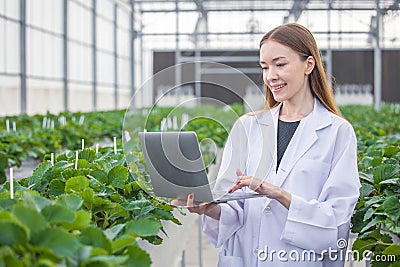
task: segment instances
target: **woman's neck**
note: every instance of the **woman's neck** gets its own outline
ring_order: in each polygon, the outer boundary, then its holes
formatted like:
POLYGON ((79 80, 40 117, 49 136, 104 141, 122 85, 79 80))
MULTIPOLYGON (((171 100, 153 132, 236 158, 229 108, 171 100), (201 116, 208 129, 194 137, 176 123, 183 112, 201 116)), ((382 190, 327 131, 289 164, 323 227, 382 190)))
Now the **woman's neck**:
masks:
POLYGON ((310 92, 303 95, 299 95, 296 97, 283 101, 281 109, 280 108, 279 119, 280 119, 284 121, 296 121, 300 120, 305 117, 310 113, 311 113, 314 108, 314 98, 310 92))

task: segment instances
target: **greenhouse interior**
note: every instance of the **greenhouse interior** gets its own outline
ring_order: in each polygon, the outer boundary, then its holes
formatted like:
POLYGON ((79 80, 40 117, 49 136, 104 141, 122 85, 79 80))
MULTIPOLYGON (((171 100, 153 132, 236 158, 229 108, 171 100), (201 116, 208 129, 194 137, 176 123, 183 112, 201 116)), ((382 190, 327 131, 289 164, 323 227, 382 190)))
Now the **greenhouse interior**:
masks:
POLYGON ((291 266, 400 267, 400 62, 400 0, 27 0, 0 0, 0 266, 132 266, 136 267, 291 266), (219 190, 225 192, 220 199, 211 196, 219 190), (238 193, 236 199, 224 199, 230 193, 238 193))

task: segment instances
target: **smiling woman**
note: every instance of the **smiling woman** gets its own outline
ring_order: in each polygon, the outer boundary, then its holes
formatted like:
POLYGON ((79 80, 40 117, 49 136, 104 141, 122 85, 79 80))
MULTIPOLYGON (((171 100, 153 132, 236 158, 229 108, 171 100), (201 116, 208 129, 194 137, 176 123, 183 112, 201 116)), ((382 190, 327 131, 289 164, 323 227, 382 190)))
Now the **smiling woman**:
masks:
POLYGON ((196 196, 189 195, 186 205, 190 206, 188 211, 204 215, 203 229, 214 246, 224 246, 219 256, 219 266, 317 266, 344 266, 344 257, 340 257, 346 250, 345 246, 338 247, 338 240, 347 240, 349 231, 350 220, 359 194, 360 183, 358 178, 356 137, 352 126, 342 118, 333 100, 317 45, 310 31, 301 25, 292 23, 280 26, 267 33, 260 42, 260 64, 263 70, 263 79, 266 91, 266 104, 264 110, 242 116, 233 127, 225 147, 220 170, 214 190, 232 192, 237 191, 250 192, 255 191, 266 196, 262 198, 231 201, 219 204, 213 203, 204 203, 198 206, 194 206, 196 196), (272 252, 282 252, 286 255, 294 251, 300 255, 312 251, 319 256, 314 259, 298 259, 289 257, 283 260, 272 252), (336 257, 327 256, 325 251, 336 251, 336 257))

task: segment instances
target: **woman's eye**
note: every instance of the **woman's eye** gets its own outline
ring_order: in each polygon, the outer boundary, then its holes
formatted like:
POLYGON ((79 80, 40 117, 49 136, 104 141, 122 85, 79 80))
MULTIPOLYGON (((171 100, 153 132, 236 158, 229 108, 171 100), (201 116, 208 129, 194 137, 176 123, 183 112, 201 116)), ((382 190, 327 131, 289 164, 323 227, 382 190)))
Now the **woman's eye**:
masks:
POLYGON ((286 63, 281 63, 277 64, 277 67, 282 67, 286 65, 286 63))

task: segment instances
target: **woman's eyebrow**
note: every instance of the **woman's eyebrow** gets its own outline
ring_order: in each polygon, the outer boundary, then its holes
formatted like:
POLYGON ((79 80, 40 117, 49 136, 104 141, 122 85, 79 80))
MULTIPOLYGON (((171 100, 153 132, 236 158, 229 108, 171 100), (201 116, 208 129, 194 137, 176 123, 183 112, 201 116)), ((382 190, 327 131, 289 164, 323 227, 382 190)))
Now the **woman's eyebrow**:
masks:
POLYGON ((278 56, 278 57, 272 59, 272 62, 275 62, 279 60, 279 59, 283 59, 286 57, 282 56, 278 56))
MULTIPOLYGON (((272 62, 275 62, 281 59, 282 59, 286 58, 283 56, 279 56, 277 57, 272 59, 272 62)), ((259 64, 268 64, 266 62, 262 61, 260 61, 259 64)))

